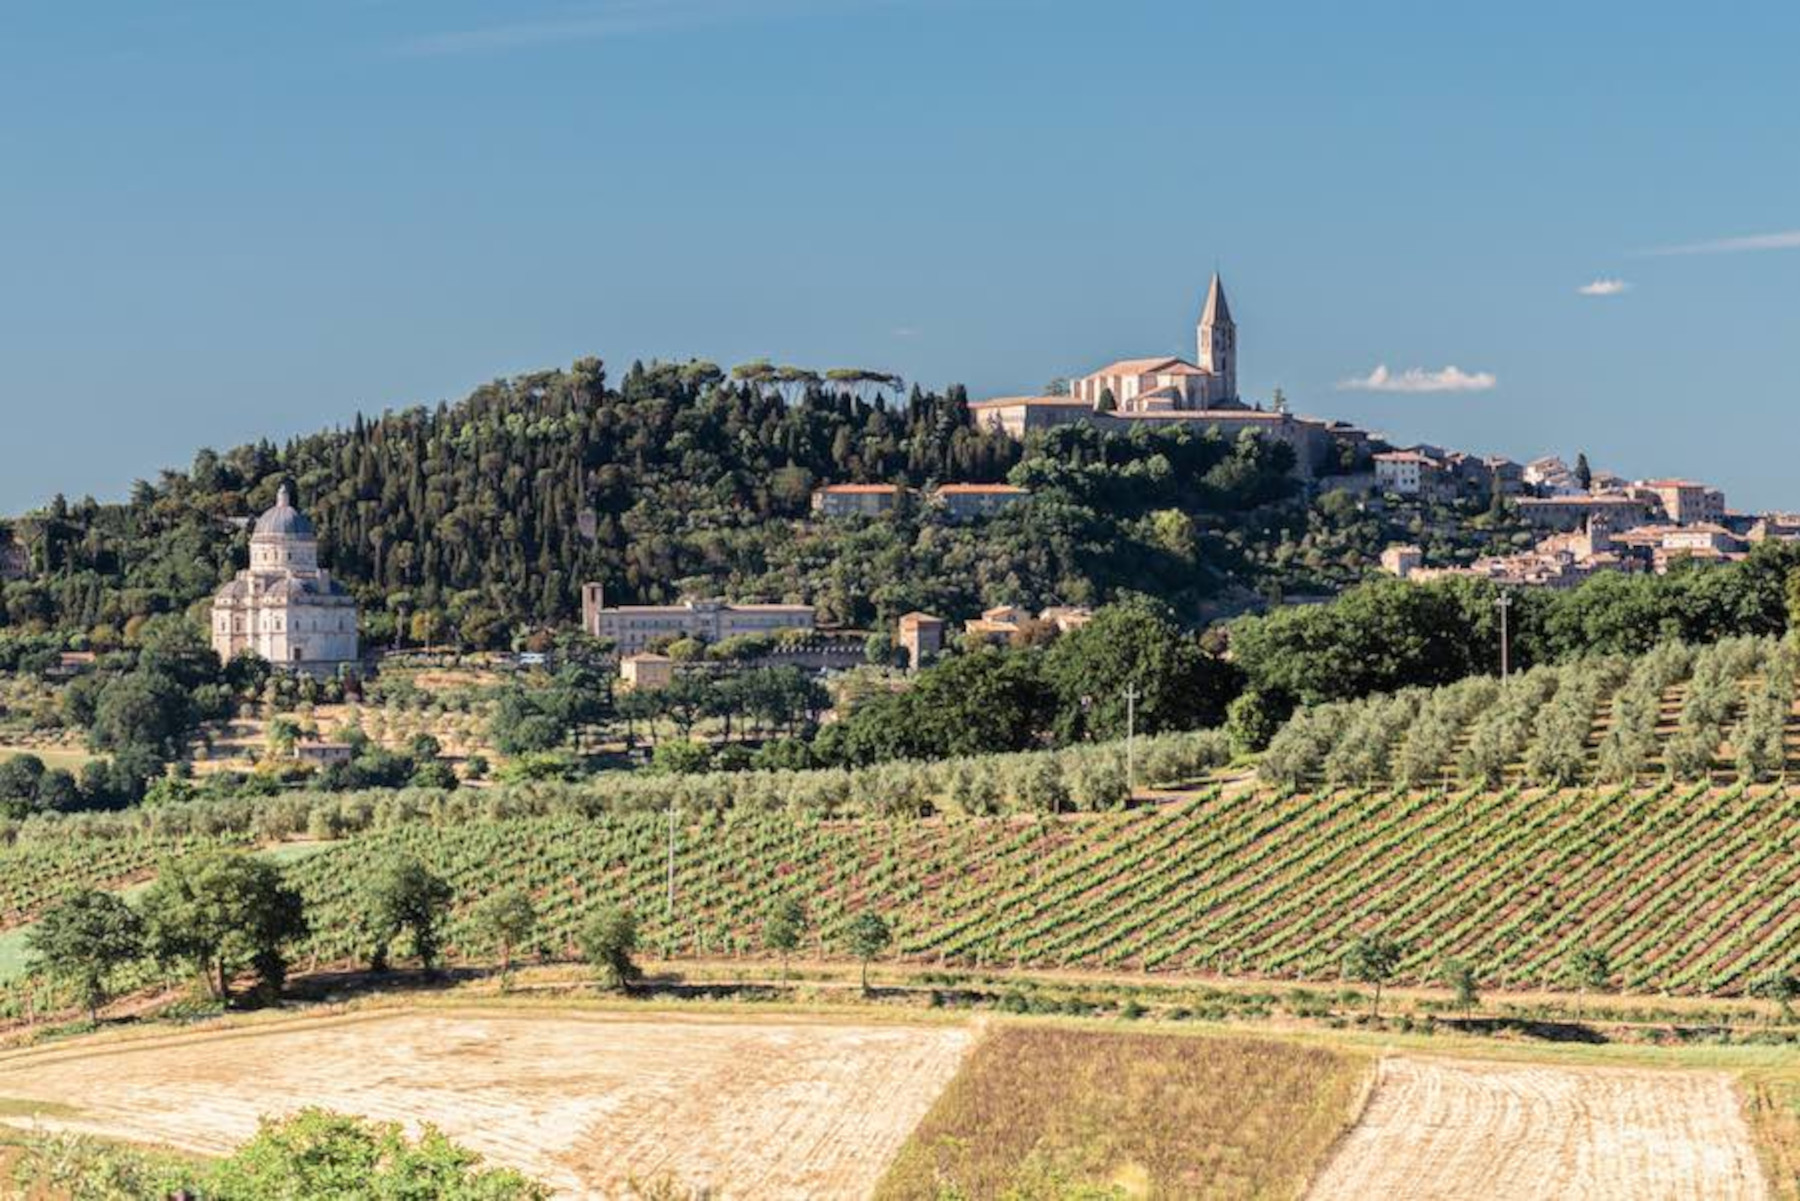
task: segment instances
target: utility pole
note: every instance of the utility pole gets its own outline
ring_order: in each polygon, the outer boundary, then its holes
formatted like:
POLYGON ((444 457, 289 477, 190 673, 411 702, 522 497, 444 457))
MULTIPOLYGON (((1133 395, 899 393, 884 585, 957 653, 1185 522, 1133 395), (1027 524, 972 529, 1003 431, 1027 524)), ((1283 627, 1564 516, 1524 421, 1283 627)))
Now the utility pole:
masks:
POLYGON ((1500 640, 1501 672, 1503 680, 1510 675, 1510 654, 1508 617, 1513 601, 1511 592, 1503 591, 1494 603, 1500 615, 1500 640))
POLYGON ((668 811, 668 845, 667 868, 666 923, 667 934, 665 938, 666 947, 672 948, 674 935, 675 893, 676 817, 676 804, 671 800, 668 811))
POLYGON ((1138 689, 1135 683, 1130 683, 1124 693, 1127 704, 1127 773, 1128 799, 1135 795, 1135 703, 1139 695, 1138 689))

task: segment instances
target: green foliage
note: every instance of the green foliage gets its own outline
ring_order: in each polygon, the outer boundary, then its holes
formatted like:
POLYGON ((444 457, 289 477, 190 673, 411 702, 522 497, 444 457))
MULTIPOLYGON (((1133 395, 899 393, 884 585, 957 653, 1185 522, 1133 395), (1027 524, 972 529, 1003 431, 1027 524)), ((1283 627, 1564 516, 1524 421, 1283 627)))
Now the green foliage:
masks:
POLYGON ((264 995, 274 997, 286 982, 285 946, 309 933, 301 895, 285 883, 280 868, 266 860, 227 851, 205 851, 163 864, 142 902, 148 949, 164 965, 184 964, 206 977, 215 996, 229 1001, 232 976, 247 968, 255 972, 264 995))
POLYGON ((474 937, 483 942, 501 957, 501 989, 505 990, 509 982, 514 952, 534 936, 538 926, 538 915, 528 890, 515 886, 502 889, 484 898, 471 909, 469 927, 474 937))
POLYGON ((1359 936, 1345 952, 1343 963, 1344 974, 1350 979, 1375 986, 1371 1010, 1373 1016, 1379 1017, 1379 1004, 1383 986, 1393 977, 1405 953, 1401 945, 1388 935, 1377 934, 1359 936))
POLYGON ((1479 1004, 1478 982, 1474 970, 1466 961, 1456 958, 1443 960, 1439 970, 1440 983, 1452 992, 1452 1004, 1466 1014, 1479 1004))
POLYGON ((595 912, 581 928, 579 939, 583 957, 595 970, 604 986, 618 990, 627 990, 643 974, 633 958, 639 946, 638 925, 633 911, 620 907, 608 907, 595 912))
POLYGON ((788 897, 779 901, 772 907, 764 925, 763 940, 765 947, 781 956, 785 968, 786 960, 799 946, 809 925, 807 912, 803 903, 797 897, 788 897))
POLYGON ((1258 765, 1263 779, 1285 786, 1388 783, 1412 788, 1442 785, 1451 766, 1466 784, 1492 789, 1516 779, 1555 789, 1594 781, 1628 783, 1645 776, 1660 752, 1670 778, 1686 781, 1711 779, 1723 741, 1733 746, 1742 780, 1767 780, 1784 772, 1785 730, 1792 702, 1796 667, 1794 654, 1768 639, 1730 638, 1698 650, 1677 644, 1660 647, 1630 664, 1613 657, 1579 659, 1557 667, 1537 667, 1502 682, 1478 677, 1422 694, 1417 690, 1302 708, 1278 731, 1258 765), (1667 691, 1691 675, 1676 731, 1665 739, 1661 722, 1667 691))
POLYGON ((885 918, 875 912, 864 912, 851 923, 848 933, 848 946, 853 955, 862 962, 861 987, 864 992, 868 992, 868 968, 870 961, 884 953, 893 942, 892 930, 885 918))
POLYGON ((398 1123, 378 1123, 314 1108, 263 1121, 257 1135, 231 1155, 207 1164, 70 1135, 33 1135, 14 1171, 15 1182, 31 1196, 42 1191, 83 1201, 137 1201, 152 1197, 185 1197, 201 1201, 361 1201, 372 1198, 429 1201, 547 1201, 549 1189, 511 1170, 485 1167, 480 1156, 456 1144, 428 1124, 414 1141, 398 1123))
POLYGON ((404 857, 387 864, 368 884, 363 899, 366 935, 371 947, 369 964, 374 971, 387 971, 392 944, 404 933, 409 933, 413 952, 427 972, 435 969, 442 940, 442 927, 455 894, 448 884, 416 858, 404 857))
POLYGON ((110 983, 119 972, 144 954, 144 928, 136 912, 115 894, 88 890, 74 893, 47 909, 27 935, 28 967, 72 985, 92 1019, 109 996, 110 983))

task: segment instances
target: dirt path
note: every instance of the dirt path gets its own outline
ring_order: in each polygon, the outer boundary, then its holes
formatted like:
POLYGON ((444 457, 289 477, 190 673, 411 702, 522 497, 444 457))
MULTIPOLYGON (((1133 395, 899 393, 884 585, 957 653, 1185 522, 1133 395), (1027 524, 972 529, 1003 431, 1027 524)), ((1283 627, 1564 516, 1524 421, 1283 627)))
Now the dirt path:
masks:
POLYGON ((291 1023, 117 1045, 80 1045, 0 1056, 0 1098, 13 1113, 22 1099, 75 1106, 80 1112, 45 1124, 204 1152, 224 1152, 253 1133, 260 1115, 315 1105, 377 1118, 432 1123, 489 1158, 544 1179, 569 1196, 625 1196, 627 1181, 672 1178, 728 1198, 867 1197, 889 1161, 955 1071, 975 1036, 969 1027, 862 1026, 800 1019, 759 1020, 473 1013, 415 1013, 291 1023))
POLYGON ((1564 1198, 1628 1201, 1766 1201, 1768 1192, 1729 1078, 1721 1074, 1553 1067, 1392 1058, 1382 1062, 1378 1083, 1359 1124, 1345 1139, 1310 1195, 1316 1201, 1415 1201, 1482 1197, 1486 1201, 1541 1201, 1564 1198))

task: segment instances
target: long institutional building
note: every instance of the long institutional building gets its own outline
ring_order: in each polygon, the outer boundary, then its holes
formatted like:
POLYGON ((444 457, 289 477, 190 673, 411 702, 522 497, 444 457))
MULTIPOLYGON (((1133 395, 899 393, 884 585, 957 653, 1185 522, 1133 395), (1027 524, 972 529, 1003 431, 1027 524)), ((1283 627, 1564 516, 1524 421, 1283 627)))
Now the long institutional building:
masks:
POLYGON ((1212 276, 1196 332, 1196 362, 1168 355, 1119 360, 1072 382, 1069 395, 1009 397, 978 401, 969 406, 979 422, 1021 438, 1031 431, 1078 423, 1115 431, 1142 426, 1189 425, 1199 429, 1213 429, 1230 438, 1248 429, 1294 446, 1297 473, 1309 477, 1339 441, 1367 442, 1367 434, 1346 424, 1296 417, 1282 411, 1266 411, 1243 403, 1237 385, 1238 344, 1237 331, 1220 277, 1212 276))
POLYGON ((603 586, 592 582, 582 588, 582 625, 586 634, 611 640, 621 656, 643 651, 654 641, 691 636, 711 644, 736 636, 794 631, 811 632, 815 627, 815 607, 801 604, 734 604, 719 600, 695 600, 674 605, 605 607, 603 586))

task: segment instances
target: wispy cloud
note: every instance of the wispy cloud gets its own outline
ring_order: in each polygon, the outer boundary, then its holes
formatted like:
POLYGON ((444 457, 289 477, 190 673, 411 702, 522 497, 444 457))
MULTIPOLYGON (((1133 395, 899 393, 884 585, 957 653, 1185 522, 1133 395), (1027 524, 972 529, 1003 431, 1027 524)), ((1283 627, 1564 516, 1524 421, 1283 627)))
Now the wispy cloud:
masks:
POLYGON ((1621 279, 1604 277, 1596 279, 1576 289, 1580 295, 1594 297, 1606 297, 1618 295, 1629 290, 1631 286, 1628 282, 1621 279))
POLYGON ((1800 249, 1800 229, 1780 232, 1712 240, 1654 248, 1638 252, 1644 256, 1666 256, 1718 254, 1791 249, 1800 249))
POLYGON ((1434 371, 1416 367, 1397 373, 1391 371, 1382 363, 1365 376, 1353 377, 1339 381, 1336 387, 1341 390, 1413 394, 1487 391, 1497 386, 1497 376, 1487 372, 1465 372, 1453 365, 1434 371))
MULTIPOLYGON (((610 0, 565 11, 562 15, 471 28, 424 33, 404 40, 396 48, 403 56, 432 57, 488 53, 686 29, 733 21, 772 18, 830 6, 823 0, 610 0)), ((840 7, 850 2, 869 4, 879 0, 837 0, 840 7)))

